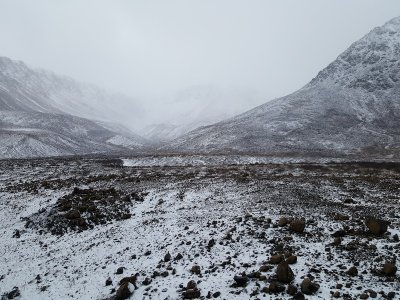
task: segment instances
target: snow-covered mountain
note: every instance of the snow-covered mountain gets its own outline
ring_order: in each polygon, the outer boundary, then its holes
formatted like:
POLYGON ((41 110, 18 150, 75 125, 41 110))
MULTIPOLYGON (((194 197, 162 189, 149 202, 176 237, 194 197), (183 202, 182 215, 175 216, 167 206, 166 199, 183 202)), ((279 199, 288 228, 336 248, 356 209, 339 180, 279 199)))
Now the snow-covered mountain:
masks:
POLYGON ((139 121, 140 117, 143 113, 139 105, 137 105, 135 100, 122 94, 109 92, 94 85, 76 81, 66 76, 58 75, 46 70, 31 68, 21 61, 15 61, 5 57, 0 57, 0 110, 7 110, 32 111, 56 113, 63 113, 95 120, 119 122, 128 119, 131 125, 135 119, 139 121))
POLYGON ((233 116, 263 102, 262 98, 257 92, 250 90, 237 88, 219 87, 211 85, 200 85, 193 86, 163 97, 162 102, 163 104, 159 106, 159 111, 152 109, 152 114, 157 115, 159 122, 146 126, 141 132, 145 138, 154 142, 165 142, 170 141, 199 127, 212 124, 233 116), (165 114, 165 109, 168 109, 168 114, 165 114))
POLYGON ((132 106, 133 100, 123 95, 111 94, 93 85, 83 84, 66 77, 57 75, 48 71, 32 69, 22 62, 0 56, 0 158, 11 158, 62 155, 81 154, 118 151, 125 149, 140 149, 146 144, 146 140, 136 135, 122 125, 116 124, 116 120, 124 119, 120 112, 132 113, 132 106), (118 107, 126 105, 126 110, 118 107))
POLYGON ((175 140, 166 149, 193 151, 220 151, 224 150, 266 153, 306 151, 347 153, 375 149, 400 149, 400 16, 375 29, 351 46, 332 63, 318 74, 309 84, 292 94, 266 103, 247 112, 216 124, 197 129, 175 140))

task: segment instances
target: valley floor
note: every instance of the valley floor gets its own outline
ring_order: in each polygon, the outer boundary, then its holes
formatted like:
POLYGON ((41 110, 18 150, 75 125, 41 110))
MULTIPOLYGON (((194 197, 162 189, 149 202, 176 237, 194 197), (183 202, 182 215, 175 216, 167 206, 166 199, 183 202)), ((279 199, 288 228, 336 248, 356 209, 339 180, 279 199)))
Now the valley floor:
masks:
POLYGON ((400 275, 395 266, 400 264, 400 163, 319 163, 239 160, 219 161, 204 159, 199 163, 149 163, 149 159, 59 158, 51 159, 0 161, 0 297, 20 299, 123 299, 126 293, 133 292, 129 299, 178 299, 194 297, 226 299, 329 299, 334 297, 344 299, 400 299, 400 275), (379 232, 365 223, 368 216, 374 216, 379 232), (379 220, 390 221, 385 233, 385 223, 379 220))

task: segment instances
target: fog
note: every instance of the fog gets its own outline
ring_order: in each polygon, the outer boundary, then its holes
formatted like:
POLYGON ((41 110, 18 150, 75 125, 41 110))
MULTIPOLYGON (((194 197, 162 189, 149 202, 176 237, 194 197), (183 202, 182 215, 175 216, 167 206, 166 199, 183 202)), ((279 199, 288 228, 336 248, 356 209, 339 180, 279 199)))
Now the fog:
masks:
POLYGON ((94 0, 90 1, 74 0, 63 1, 51 0, 1 0, 0 5, 0 55, 24 61, 31 66, 45 68, 74 78, 129 95, 147 111, 142 124, 151 124, 170 119, 176 120, 183 114, 189 117, 200 110, 202 117, 214 109, 223 113, 224 117, 243 111, 277 97, 290 93, 303 86, 351 44, 375 27, 400 14, 400 0, 350 0, 342 1, 320 0, 257 0, 249 1, 219 0, 121 1, 94 0))

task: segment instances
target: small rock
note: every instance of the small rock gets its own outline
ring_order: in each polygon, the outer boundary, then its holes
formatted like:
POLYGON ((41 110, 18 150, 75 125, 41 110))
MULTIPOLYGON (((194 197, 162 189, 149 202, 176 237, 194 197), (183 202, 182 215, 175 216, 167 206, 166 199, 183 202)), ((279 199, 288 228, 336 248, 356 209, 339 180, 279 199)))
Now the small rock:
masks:
POLYGON ((338 246, 340 245, 342 241, 341 237, 335 237, 333 243, 333 245, 338 246))
POLYGON ((4 297, 2 295, 1 299, 10 299, 14 299, 20 296, 20 291, 18 287, 14 287, 12 290, 4 295, 6 297, 2 298, 4 297))
POLYGON ((164 257, 164 262, 169 262, 171 259, 171 254, 168 252, 164 257))
POLYGON ((262 265, 259 269, 260 272, 266 272, 270 270, 271 268, 271 267, 266 265, 262 265))
POLYGON ((137 277, 133 275, 134 276, 126 277, 122 278, 119 283, 119 285, 122 285, 127 282, 132 284, 136 288, 137 277))
POLYGON ((106 280, 105 285, 108 286, 112 285, 112 280, 110 277, 106 280))
POLYGON ((115 299, 116 300, 124 300, 129 298, 132 294, 132 292, 130 288, 130 284, 129 282, 125 282, 120 286, 116 292, 115 299))
POLYGON ((290 283, 294 278, 294 274, 293 272, 286 261, 282 261, 278 266, 276 272, 278 280, 283 283, 290 283))
POLYGON ((332 234, 332 237, 339 238, 344 237, 346 235, 346 231, 342 230, 339 230, 335 232, 332 234))
POLYGON ((269 262, 273 264, 278 264, 283 260, 283 256, 281 255, 273 255, 272 257, 271 255, 269 262))
POLYGON ((281 227, 283 227, 287 225, 288 223, 288 221, 286 217, 281 217, 278 222, 278 226, 281 227))
POLYGON ((304 294, 300 292, 296 293, 293 297, 293 300, 304 300, 305 298, 304 294))
POLYGON ((207 247, 208 251, 210 251, 212 247, 216 244, 214 239, 210 239, 212 240, 209 240, 207 247))
POLYGON ((151 284, 152 283, 152 279, 148 277, 146 277, 144 281, 141 283, 146 286, 151 284))
POLYGON ((384 234, 387 230, 387 228, 388 222, 383 220, 378 219, 373 217, 367 217, 365 223, 370 232, 376 235, 380 235, 384 234))
POLYGON ((387 264, 384 264, 383 269, 383 273, 388 276, 393 276, 395 275, 397 271, 397 267, 393 264, 389 263, 385 263, 387 264))
POLYGON ((237 286, 241 286, 242 287, 246 286, 249 280, 247 276, 234 275, 234 280, 237 286))
POLYGON ((182 259, 183 257, 181 253, 178 253, 174 259, 176 261, 182 259))
POLYGON ((292 284, 289 284, 287 288, 287 294, 292 295, 290 296, 294 296, 297 292, 298 291, 297 287, 292 284))
POLYGON ((289 228, 290 230, 299 233, 303 233, 305 228, 305 221, 303 220, 294 220, 290 223, 289 228))
POLYGON ((216 298, 220 297, 221 293, 222 292, 216 291, 218 292, 213 293, 213 298, 216 298))
POLYGON ((12 237, 15 238, 20 238, 21 234, 20 236, 20 232, 17 228, 17 230, 15 230, 12 237))
POLYGON ((292 255, 288 257, 286 261, 288 264, 295 264, 297 261, 297 256, 293 255, 292 255))
POLYGON ((187 284, 186 289, 196 289, 197 287, 197 285, 195 281, 194 280, 190 280, 187 284))
POLYGON ((125 267, 119 267, 116 272, 116 274, 123 274, 124 268, 125 267))
POLYGON ((369 290, 364 291, 364 293, 368 293, 371 298, 375 298, 377 297, 377 293, 373 290, 371 289, 367 289, 369 290))
POLYGON ((358 271, 356 267, 354 266, 352 267, 350 267, 346 272, 348 275, 353 277, 358 275, 358 271))
POLYGON ((310 278, 306 277, 302 282, 300 286, 301 287, 301 291, 305 294, 310 295, 314 293, 319 290, 319 285, 313 282, 312 282, 310 278))
POLYGON ((201 294, 199 289, 195 288, 197 289, 189 289, 183 292, 183 294, 182 294, 184 299, 193 299, 200 298, 201 294))
POLYGON ((269 286, 269 292, 272 293, 280 293, 284 291, 285 291, 285 286, 278 282, 271 282, 269 286))
POLYGON ((197 275, 199 275, 201 273, 201 269, 200 266, 196 265, 194 265, 193 267, 192 265, 191 272, 197 275))

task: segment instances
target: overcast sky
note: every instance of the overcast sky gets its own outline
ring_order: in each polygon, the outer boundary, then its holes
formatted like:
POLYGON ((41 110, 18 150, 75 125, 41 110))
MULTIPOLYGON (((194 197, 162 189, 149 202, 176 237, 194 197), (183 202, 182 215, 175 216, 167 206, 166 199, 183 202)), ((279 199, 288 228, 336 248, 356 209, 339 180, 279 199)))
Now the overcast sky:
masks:
POLYGON ((150 98, 156 95, 170 94, 194 85, 207 85, 231 87, 258 91, 265 100, 290 93, 303 86, 351 44, 375 27, 400 14, 400 0, 242 0, 163 0, 157 1, 103 0, 0 0, 0 55, 24 61, 32 66, 45 68, 139 98, 150 98))

